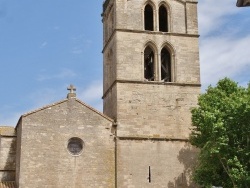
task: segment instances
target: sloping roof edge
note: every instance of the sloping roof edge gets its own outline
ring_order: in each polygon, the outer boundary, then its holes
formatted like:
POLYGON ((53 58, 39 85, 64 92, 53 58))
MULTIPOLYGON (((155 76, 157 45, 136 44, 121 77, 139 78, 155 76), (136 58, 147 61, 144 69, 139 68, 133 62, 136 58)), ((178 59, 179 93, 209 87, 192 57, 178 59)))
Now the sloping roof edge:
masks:
MULTIPOLYGON (((28 112, 22 115, 21 116, 18 121, 16 126, 16 128, 23 117, 26 117, 30 115, 43 110, 57 105, 65 102, 71 99, 65 99, 60 101, 59 101, 55 103, 53 103, 49 105, 44 106, 35 110, 28 112)), ((76 98, 75 99, 75 100, 92 111, 98 114, 103 117, 109 121, 114 122, 114 120, 107 116, 90 106, 80 100, 76 98)))
POLYGON ((83 105, 92 111, 100 115, 106 119, 112 122, 114 122, 114 120, 107 116, 101 112, 100 112, 92 107, 90 106, 78 99, 76 99, 76 101, 83 105))
POLYGON ((34 113, 44 110, 44 109, 52 107, 65 102, 69 100, 68 99, 64 99, 64 100, 59 101, 55 103, 50 104, 37 109, 26 113, 21 116, 21 117, 25 117, 34 113))
POLYGON ((16 129, 18 127, 19 123, 23 117, 27 117, 27 116, 40 111, 50 107, 52 107, 59 104, 66 102, 68 99, 65 99, 60 101, 47 105, 42 107, 28 112, 20 116, 20 117, 15 127, 16 129))

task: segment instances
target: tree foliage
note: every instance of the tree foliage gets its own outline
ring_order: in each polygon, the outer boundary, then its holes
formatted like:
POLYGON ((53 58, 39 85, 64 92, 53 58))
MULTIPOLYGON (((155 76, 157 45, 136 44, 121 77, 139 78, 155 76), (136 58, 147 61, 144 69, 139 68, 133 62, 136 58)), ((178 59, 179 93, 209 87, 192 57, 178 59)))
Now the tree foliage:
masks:
POLYGON ((200 152, 197 165, 194 174, 194 180, 203 187, 221 186, 224 188, 246 188, 250 187, 250 83, 247 88, 240 87, 237 83, 227 78, 225 78, 217 83, 216 87, 209 86, 205 94, 200 95, 198 102, 198 107, 192 110, 192 118, 193 128, 190 138, 191 144, 199 148, 200 152))

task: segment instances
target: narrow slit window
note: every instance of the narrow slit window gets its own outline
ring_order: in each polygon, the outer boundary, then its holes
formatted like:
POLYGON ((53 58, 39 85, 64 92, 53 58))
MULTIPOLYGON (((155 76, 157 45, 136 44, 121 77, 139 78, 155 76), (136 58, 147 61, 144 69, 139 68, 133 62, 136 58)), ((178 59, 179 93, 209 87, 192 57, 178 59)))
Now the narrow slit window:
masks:
POLYGON ((149 171, 148 178, 150 184, 151 182, 151 167, 149 165, 149 171))
POLYGON ((168 13, 166 8, 163 4, 161 7, 160 5, 159 12, 159 31, 166 32, 168 32, 168 13))
POLYGON ((169 82, 173 81, 171 79, 171 56, 169 52, 166 48, 163 48, 161 51, 161 80, 165 82, 169 82))
POLYGON ((149 46, 145 49, 144 54, 144 78, 149 81, 154 81, 154 53, 152 49, 149 46))
POLYGON ((146 30, 153 31, 154 24, 153 17, 154 17, 153 14, 153 9, 149 4, 145 6, 144 13, 144 29, 146 30))

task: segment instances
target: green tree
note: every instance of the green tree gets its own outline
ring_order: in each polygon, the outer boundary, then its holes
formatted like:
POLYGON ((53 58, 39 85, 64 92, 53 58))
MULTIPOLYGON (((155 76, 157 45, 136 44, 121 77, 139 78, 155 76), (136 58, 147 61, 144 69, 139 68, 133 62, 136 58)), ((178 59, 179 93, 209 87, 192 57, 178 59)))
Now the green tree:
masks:
POLYGON ((190 139, 191 144, 199 148, 200 152, 194 174, 194 181, 203 187, 211 188, 213 186, 221 186, 224 188, 246 188, 250 187, 250 83, 247 88, 241 87, 235 82, 227 78, 226 78, 219 81, 215 87, 209 86, 205 93, 200 95, 198 102, 198 106, 192 110, 192 121, 193 127, 190 139))

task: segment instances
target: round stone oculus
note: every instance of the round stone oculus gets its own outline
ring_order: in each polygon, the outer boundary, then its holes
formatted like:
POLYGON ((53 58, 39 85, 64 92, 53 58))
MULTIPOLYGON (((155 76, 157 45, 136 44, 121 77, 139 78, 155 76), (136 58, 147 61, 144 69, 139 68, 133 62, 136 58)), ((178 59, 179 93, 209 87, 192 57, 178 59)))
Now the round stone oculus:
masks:
POLYGON ((84 144, 83 140, 77 137, 73 137, 69 139, 68 143, 67 148, 70 153, 70 154, 75 155, 79 155, 81 154, 83 150, 84 144))

